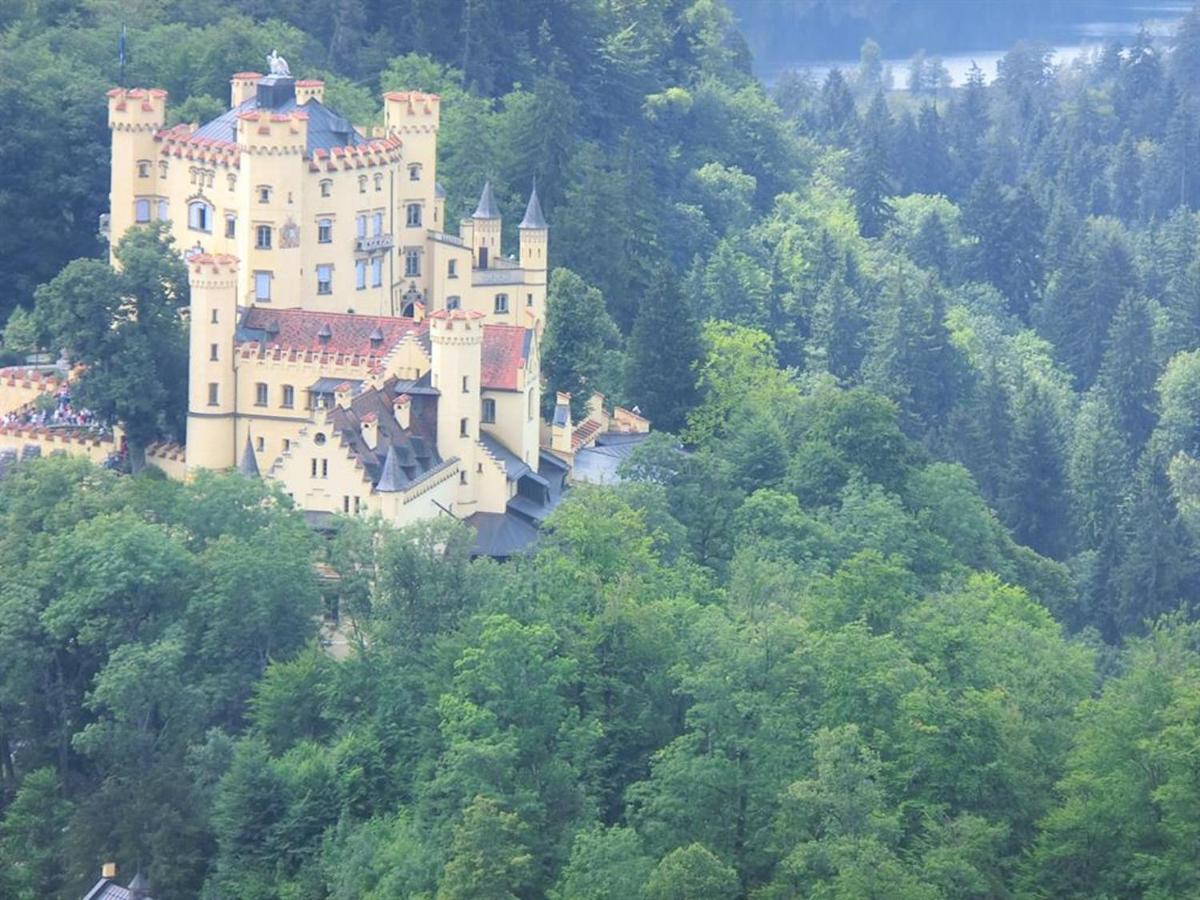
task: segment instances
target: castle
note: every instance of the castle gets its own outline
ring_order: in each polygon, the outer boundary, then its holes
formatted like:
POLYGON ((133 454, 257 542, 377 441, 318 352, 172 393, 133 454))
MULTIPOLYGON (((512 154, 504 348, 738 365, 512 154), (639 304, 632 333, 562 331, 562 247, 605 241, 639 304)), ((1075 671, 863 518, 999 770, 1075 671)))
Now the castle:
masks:
POLYGON ((649 423, 627 410, 606 411, 602 398, 593 398, 586 421, 572 424, 566 397, 560 397, 552 423, 542 422, 539 344, 544 329, 550 232, 534 185, 520 226, 517 254, 505 257, 501 243, 502 219, 490 184, 485 184, 475 212, 452 234, 445 229, 445 195, 436 181, 439 96, 417 92, 386 93, 382 127, 359 130, 324 104, 324 83, 294 79, 276 56, 270 74, 238 73, 231 78, 231 109, 206 124, 166 127, 167 97, 163 90, 115 88, 107 93, 112 142, 109 232, 112 246, 131 226, 164 220, 188 262, 190 351, 186 447, 152 446, 146 460, 179 478, 201 469, 238 469, 248 475, 274 479, 315 522, 336 514, 378 514, 399 525, 448 513, 475 526, 482 551, 503 557, 528 542, 564 489, 575 455, 610 433, 645 433, 649 423))

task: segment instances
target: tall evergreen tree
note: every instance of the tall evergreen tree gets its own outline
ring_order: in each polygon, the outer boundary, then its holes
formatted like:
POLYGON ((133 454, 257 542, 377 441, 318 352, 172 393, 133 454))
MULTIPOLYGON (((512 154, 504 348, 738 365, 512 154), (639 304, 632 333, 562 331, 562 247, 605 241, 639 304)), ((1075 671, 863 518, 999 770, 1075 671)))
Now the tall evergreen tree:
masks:
POLYGON ((543 395, 543 414, 548 418, 553 411, 556 392, 570 392, 573 419, 578 420, 584 416, 588 399, 594 391, 607 389, 608 353, 618 342, 618 331, 606 311, 602 294, 572 271, 560 268, 552 273, 547 300, 547 316, 542 345, 542 371, 547 385, 543 395))
POLYGON ((1064 445, 1058 411, 1048 393, 1034 382, 1028 382, 1015 399, 1013 413, 1014 425, 1001 505, 1018 541, 1051 558, 1063 558, 1070 549, 1069 506, 1065 490, 1065 474, 1064 445))
POLYGON ((863 236, 878 237, 892 216, 891 207, 887 199, 893 192, 889 150, 892 121, 882 92, 876 94, 863 120, 852 166, 851 180, 855 194, 855 204, 863 236))
POLYGON ((1155 425, 1155 390, 1157 377, 1150 310, 1144 298, 1131 292, 1121 300, 1110 324, 1106 346, 1097 382, 1113 409, 1117 426, 1134 447, 1142 447, 1155 425))
POLYGON ((655 271, 650 288, 644 296, 628 342, 626 393, 654 423, 656 429, 676 434, 685 426, 687 413, 695 403, 697 394, 695 365, 702 352, 699 324, 693 310, 693 300, 682 295, 676 274, 665 264, 661 264, 655 271))

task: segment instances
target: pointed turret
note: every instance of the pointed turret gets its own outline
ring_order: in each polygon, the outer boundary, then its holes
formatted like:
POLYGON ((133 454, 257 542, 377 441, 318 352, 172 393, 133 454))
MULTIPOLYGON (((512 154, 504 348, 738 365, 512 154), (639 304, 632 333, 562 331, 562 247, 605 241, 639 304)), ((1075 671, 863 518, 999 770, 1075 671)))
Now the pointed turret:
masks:
POLYGON ((376 486, 376 490, 382 492, 394 492, 403 490, 407 479, 401 467, 395 445, 390 445, 380 477, 376 486))
POLYGON ((238 466, 238 472, 242 475, 249 478, 261 478, 260 471, 257 462, 256 455, 248 432, 242 456, 238 466))
POLYGON ((519 229, 547 229, 548 225, 544 217, 538 195, 535 178, 523 220, 519 225, 519 229))
POLYGON ((501 214, 495 199, 493 188, 490 181, 486 181, 478 204, 476 209, 472 216, 473 219, 501 219, 501 214))

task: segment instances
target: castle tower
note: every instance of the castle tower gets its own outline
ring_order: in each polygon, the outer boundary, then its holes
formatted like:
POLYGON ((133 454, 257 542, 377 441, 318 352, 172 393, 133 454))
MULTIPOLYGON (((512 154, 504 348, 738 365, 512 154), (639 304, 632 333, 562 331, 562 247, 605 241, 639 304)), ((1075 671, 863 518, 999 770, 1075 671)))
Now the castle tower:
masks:
POLYGON ((109 225, 112 248, 133 224, 147 223, 159 217, 160 201, 165 199, 165 188, 160 183, 157 146, 155 136, 165 123, 167 92, 159 89, 137 89, 115 88, 108 92, 108 123, 112 133, 112 149, 109 225))
MULTIPOLYGON (((257 108, 239 113, 237 123, 237 144, 240 155, 239 180, 245 185, 237 194, 237 218, 243 225, 238 235, 239 254, 245 265, 243 276, 243 297, 254 297, 254 273, 267 273, 271 281, 271 294, 273 302, 294 303, 303 295, 302 274, 305 270, 297 235, 303 218, 298 177, 303 170, 308 141, 308 113, 290 106, 295 97, 295 80, 288 76, 269 75, 259 80, 256 88, 257 108), (261 227, 269 228, 269 241, 258 241, 257 231, 261 227)), ((309 271, 310 285, 315 285, 313 272, 309 271)))
POLYGON ((237 459, 235 425, 236 415, 234 341, 237 315, 238 261, 234 256, 201 254, 189 261, 190 307, 189 342, 189 381, 187 429, 187 469, 221 469, 235 466, 237 459))
POLYGON ((519 254, 520 266, 526 272, 525 282, 527 295, 524 301, 526 312, 534 320, 527 324, 539 331, 544 320, 547 278, 549 226, 544 217, 537 192, 535 180, 523 219, 519 225, 519 254))
POLYGON ((438 95, 412 91, 384 93, 384 118, 386 134, 402 139, 404 162, 398 173, 395 188, 395 221, 402 224, 408 221, 408 205, 417 204, 421 210, 421 228, 439 231, 447 231, 438 207, 436 194, 437 176, 437 138, 440 121, 440 99, 438 95))
POLYGON ((460 459, 461 469, 456 515, 465 516, 475 511, 478 442, 481 409, 480 386, 484 315, 478 312, 457 309, 436 311, 429 316, 432 347, 431 371, 433 387, 439 390, 437 417, 437 447, 443 459, 456 456, 460 459))
POLYGON ((231 79, 231 108, 236 108, 248 100, 255 97, 258 83, 263 77, 262 73, 252 72, 240 72, 233 75, 231 79))
POLYGON ((500 255, 501 249, 500 245, 502 221, 501 216, 490 181, 486 181, 478 205, 472 216, 471 239, 474 257, 474 266, 480 269, 489 269, 489 260, 500 255))

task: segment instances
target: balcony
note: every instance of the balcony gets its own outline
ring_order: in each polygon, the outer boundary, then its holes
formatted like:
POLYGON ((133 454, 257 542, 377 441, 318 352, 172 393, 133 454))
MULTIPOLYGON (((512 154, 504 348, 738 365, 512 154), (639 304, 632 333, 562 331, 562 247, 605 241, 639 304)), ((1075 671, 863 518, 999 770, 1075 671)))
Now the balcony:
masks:
POLYGON ((371 253, 390 250, 394 245, 394 241, 393 236, 389 233, 382 233, 377 235, 357 237, 355 241, 355 248, 356 252, 371 253))

